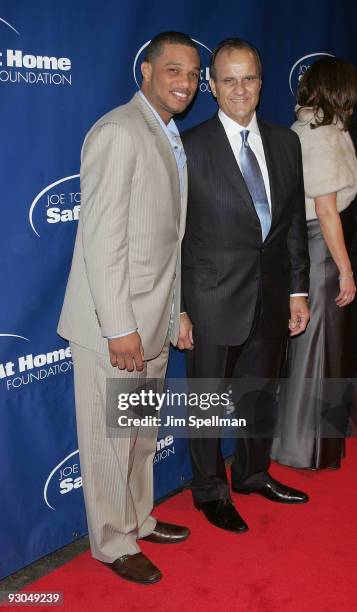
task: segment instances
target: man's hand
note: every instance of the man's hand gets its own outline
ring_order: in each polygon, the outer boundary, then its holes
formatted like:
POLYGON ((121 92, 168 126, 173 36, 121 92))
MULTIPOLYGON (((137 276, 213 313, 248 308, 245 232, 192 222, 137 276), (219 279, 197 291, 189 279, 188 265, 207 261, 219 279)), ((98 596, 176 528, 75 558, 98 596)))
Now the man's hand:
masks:
POLYGON ((177 347, 182 350, 184 349, 193 350, 193 326, 191 321, 187 313, 181 313, 180 318, 179 338, 178 339, 177 347))
POLYGON ((290 297, 290 314, 289 327, 291 336, 295 336, 299 334, 305 330, 310 317, 309 310, 306 297, 300 296, 296 296, 294 297, 290 297))
POLYGON ((144 367, 144 352, 140 336, 136 331, 126 336, 112 339, 108 339, 108 345, 110 356, 111 366, 117 367, 121 370, 126 370, 131 373, 135 369, 140 373, 144 367))

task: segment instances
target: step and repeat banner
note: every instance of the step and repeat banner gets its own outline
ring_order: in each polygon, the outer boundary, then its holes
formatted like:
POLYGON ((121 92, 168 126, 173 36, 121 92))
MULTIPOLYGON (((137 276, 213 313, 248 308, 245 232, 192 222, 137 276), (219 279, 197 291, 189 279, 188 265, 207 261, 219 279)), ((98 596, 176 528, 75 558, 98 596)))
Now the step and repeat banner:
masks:
MULTIPOLYGON (((0 0, 0 118, 1 216, 0 229, 2 297, 0 303, 0 483, 2 500, 0 506, 0 579, 87 532, 75 427, 72 360, 68 344, 57 335, 56 328, 70 264, 80 207, 79 165, 81 144, 88 129, 102 114, 131 98, 140 83, 140 66, 147 43, 159 31, 171 29, 183 31, 197 41, 200 50, 202 67, 199 92, 192 109, 178 124, 181 130, 207 118, 215 112, 216 106, 210 91, 208 66, 212 48, 226 36, 240 36, 249 40, 261 50, 264 69, 263 93, 259 113, 267 120, 288 125, 293 122, 294 96, 299 78, 314 60, 324 54, 340 55, 357 62, 356 26, 357 6, 353 1, 302 0, 298 2, 251 0, 228 0, 214 8, 200 1, 164 2, 101 0, 58 0, 55 5, 47 0, 0 0)), ((155 494, 158 499, 181 486, 190 478, 190 465, 186 441, 166 435, 158 439, 155 461, 155 494)), ((185 377, 184 359, 179 351, 171 351, 168 376, 185 377)))

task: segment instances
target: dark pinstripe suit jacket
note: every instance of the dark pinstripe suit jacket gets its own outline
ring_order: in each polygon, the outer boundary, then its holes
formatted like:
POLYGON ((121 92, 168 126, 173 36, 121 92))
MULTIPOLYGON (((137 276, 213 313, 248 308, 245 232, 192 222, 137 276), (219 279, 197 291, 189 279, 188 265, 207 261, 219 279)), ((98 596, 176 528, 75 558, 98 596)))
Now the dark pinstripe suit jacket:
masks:
POLYGON ((194 324, 194 334, 202 336, 210 343, 222 345, 239 345, 247 339, 251 328, 259 292, 262 301, 264 317, 274 335, 287 333, 289 313, 289 293, 307 292, 309 285, 309 262, 307 246, 303 177, 300 144, 297 135, 285 127, 274 126, 258 120, 268 169, 272 206, 272 225, 266 240, 262 242, 260 222, 222 125, 217 115, 209 120, 185 132, 182 137, 188 161, 189 190, 187 220, 183 251, 183 298, 185 307, 194 324))

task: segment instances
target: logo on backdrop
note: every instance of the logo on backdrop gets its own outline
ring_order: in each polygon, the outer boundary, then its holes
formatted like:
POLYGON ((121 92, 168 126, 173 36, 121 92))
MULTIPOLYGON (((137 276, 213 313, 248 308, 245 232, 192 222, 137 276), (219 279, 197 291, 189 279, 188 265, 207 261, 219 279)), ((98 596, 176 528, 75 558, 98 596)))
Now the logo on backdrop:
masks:
POLYGON ((171 434, 163 438, 158 438, 156 448, 156 453, 154 457, 153 463, 156 464, 162 461, 175 454, 174 438, 171 434))
POLYGON ((43 494, 45 504, 54 511, 57 505, 70 493, 74 493, 82 488, 82 480, 79 462, 79 451, 78 449, 64 458, 60 463, 53 468, 46 481, 43 494))
POLYGON ((74 221, 78 221, 80 208, 81 197, 79 183, 79 174, 74 174, 60 179, 50 184, 37 194, 31 204, 29 211, 29 222, 34 233, 40 237, 43 230, 49 226, 66 223, 74 221))
POLYGON ((8 337, 20 339, 28 341, 30 341, 29 339, 23 336, 15 334, 4 333, 0 333, 0 337, 8 337))
POLYGON ((289 75, 289 85, 291 93, 295 96, 296 94, 299 82, 303 75, 313 63, 319 59, 324 56, 329 56, 333 57, 333 54, 326 52, 319 52, 315 53, 309 54, 302 57, 294 63, 289 75))
MULTIPOLYGON (((199 46, 200 50, 201 62, 200 79, 199 88, 202 93, 211 92, 209 85, 209 69, 210 59, 212 52, 210 48, 203 43, 197 40, 192 38, 193 41, 199 46)), ((137 86, 140 87, 141 79, 141 73, 140 68, 141 64, 144 60, 145 55, 144 51, 151 41, 149 40, 143 44, 138 51, 135 57, 133 65, 133 76, 137 86)))
MULTIPOLYGON (((47 85, 51 86, 66 85, 72 85, 72 73, 71 75, 72 64, 71 59, 67 57, 58 57, 48 53, 42 55, 32 54, 30 49, 19 49, 18 39, 16 38, 13 48, 8 48, 0 50, 0 83, 7 83, 11 84, 16 83, 34 85, 47 85)), ((6 20, 0 17, 0 25, 9 30, 17 37, 21 36, 16 28, 6 20)))
MULTIPOLYGON (((80 451, 76 450, 63 459, 60 463, 53 468, 46 481, 43 494, 45 503, 48 507, 54 510, 63 497, 69 493, 77 491, 82 488, 82 480, 79 461, 78 460, 80 451)), ((174 439, 172 435, 169 435, 164 438, 157 439, 156 453, 154 459, 154 465, 175 454, 174 439)))
POLYGON ((3 24, 14 32, 19 36, 20 36, 20 34, 16 29, 15 27, 11 25, 11 24, 2 18, 0 18, 0 23, 3 24))
MULTIPOLYGON (((70 346, 50 351, 46 353, 36 354, 30 353, 24 354, 0 363, 0 383, 4 381, 7 391, 15 390, 23 386, 42 381, 56 375, 63 374, 71 372, 73 365, 70 346)), ((31 342, 28 338, 15 334, 0 333, 0 338, 12 338, 19 342, 31 342)))

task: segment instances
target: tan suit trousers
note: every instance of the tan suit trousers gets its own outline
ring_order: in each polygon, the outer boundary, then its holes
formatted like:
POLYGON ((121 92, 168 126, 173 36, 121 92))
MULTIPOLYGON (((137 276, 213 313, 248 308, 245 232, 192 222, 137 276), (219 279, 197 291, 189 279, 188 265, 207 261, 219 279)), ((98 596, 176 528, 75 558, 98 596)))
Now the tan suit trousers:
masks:
POLYGON ((140 427, 130 429, 126 437, 108 437, 106 431, 106 378, 113 378, 152 378, 164 380, 168 360, 169 342, 168 337, 159 356, 145 363, 144 371, 130 373, 111 366, 109 356, 92 351, 71 342, 74 370, 77 428, 84 496, 92 555, 100 561, 110 563, 124 554, 134 554, 140 551, 136 540, 151 533, 157 521, 151 516, 153 505, 153 458, 156 450, 157 434, 157 427, 152 427, 152 435, 140 435, 140 427))

